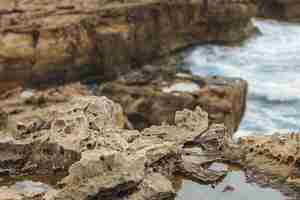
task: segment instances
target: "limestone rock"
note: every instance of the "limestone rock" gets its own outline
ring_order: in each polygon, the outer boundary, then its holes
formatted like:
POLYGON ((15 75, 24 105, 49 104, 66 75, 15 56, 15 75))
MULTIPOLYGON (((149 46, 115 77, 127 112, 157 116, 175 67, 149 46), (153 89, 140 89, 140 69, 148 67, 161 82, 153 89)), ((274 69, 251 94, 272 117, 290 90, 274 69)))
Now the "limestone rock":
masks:
POLYGON ((59 143, 63 145, 66 149, 71 149, 75 151, 93 148, 96 143, 97 136, 99 136, 106 129, 114 127, 118 128, 122 128, 124 123, 123 114, 121 107, 108 99, 104 97, 79 97, 71 101, 62 112, 57 114, 58 115, 53 122, 51 128, 51 133, 50 140, 55 143, 59 143))
POLYGON ((277 175, 283 177, 291 177, 298 176, 299 166, 299 158, 300 138, 298 133, 292 133, 287 135, 258 136, 249 137, 241 138, 239 142, 240 147, 240 151, 243 151, 244 158, 242 163, 248 167, 252 167, 260 171, 266 172, 270 174, 277 175))
POLYGON ((86 97, 77 97, 70 100, 69 102, 55 106, 49 106, 31 113, 25 112, 22 116, 22 127, 20 120, 16 121, 16 131, 8 130, 8 139, 1 139, 0 144, 1 151, 0 166, 3 168, 12 168, 18 171, 26 170, 30 166, 35 166, 36 170, 49 170, 48 173, 58 170, 67 170, 69 166, 80 159, 81 152, 86 150, 95 148, 97 146, 109 146, 116 149, 126 149, 128 144, 126 140, 121 138, 117 129, 123 127, 123 113, 121 107, 104 97, 99 97, 90 96, 86 97), (110 136, 110 132, 103 133, 103 130, 115 128, 115 133, 110 136), (34 120, 35 113, 41 114, 37 121, 34 120), (31 115, 32 117, 24 119, 24 115, 31 115), (38 125, 41 120, 42 125, 38 125))
POLYGON ((207 166, 216 161, 224 162, 226 159, 222 150, 223 149, 227 148, 231 140, 231 136, 226 134, 226 130, 220 126, 219 127, 215 125, 210 127, 210 129, 200 135, 195 139, 190 147, 188 145, 183 149, 182 156, 182 161, 179 166, 180 168, 179 172, 192 179, 201 182, 215 182, 225 176, 227 170, 221 171, 213 170, 207 166))
MULTIPOLYGON (((208 118, 206 113, 199 108, 194 111, 183 111, 177 113, 177 125, 173 125, 153 126, 141 132, 131 131, 120 131, 116 126, 105 129, 94 129, 97 133, 96 145, 92 148, 88 150, 83 150, 80 161, 76 162, 70 167, 68 175, 61 183, 64 187, 53 195, 48 195, 50 199, 81 199, 92 198, 107 199, 105 198, 144 199, 152 198, 159 199, 163 199, 174 196, 174 190, 169 180, 178 169, 178 164, 181 159, 181 151, 184 144, 192 141, 206 131, 208 127, 208 118), (108 145, 105 143, 99 143, 99 137, 103 137, 107 140, 118 136, 117 140, 122 141, 129 148, 116 148, 120 143, 113 142, 108 145)), ((72 115, 77 116, 73 112, 72 115)))
MULTIPOLYGON (((41 89, 37 88, 33 89, 22 88, 18 88, 11 90, 5 92, 0 95, 0 106, 7 115, 9 115, 10 121, 15 121, 16 124, 20 123, 22 125, 21 128, 29 128, 31 124, 40 120, 47 122, 51 120, 51 116, 47 116, 49 112, 45 109, 51 106, 56 106, 60 108, 56 110, 63 110, 64 106, 59 107, 69 101, 73 98, 77 96, 90 96, 92 95, 86 86, 79 83, 72 83, 65 85, 58 86, 51 88, 41 89)), ((26 130, 29 132, 31 130, 26 130)), ((9 127, 10 129, 13 127, 9 127)))
POLYGON ((160 200, 171 199, 175 197, 175 191, 170 180, 158 173, 154 173, 147 175, 144 180, 139 187, 139 191, 133 194, 128 197, 128 200, 135 200, 152 199, 156 199, 160 200))
MULTIPOLYGON (((187 109, 176 112, 174 125, 166 124, 158 126, 152 126, 141 131, 122 129, 124 123, 121 106, 105 97, 89 96, 75 96, 64 102, 58 103, 55 107, 44 103, 45 107, 41 107, 36 111, 44 113, 40 117, 44 123, 48 125, 37 128, 30 128, 28 132, 23 132, 23 129, 18 129, 0 140, 0 167, 5 173, 17 175, 21 173, 41 175, 46 174, 50 175, 63 172, 64 176, 60 178, 59 188, 49 191, 44 195, 44 199, 49 200, 114 199, 132 199, 136 200, 151 199, 159 199, 163 200, 174 197, 175 191, 171 182, 178 171, 205 181, 216 180, 225 173, 207 169, 204 165, 209 162, 222 161, 221 153, 217 156, 207 156, 211 153, 218 154, 220 149, 228 146, 231 136, 223 125, 211 123, 207 113, 199 107, 192 111, 187 109), (199 145, 203 147, 197 154, 187 155, 188 147, 199 147, 199 145)), ((19 120, 29 116, 28 111, 24 111, 19 120)), ((27 124, 35 121, 30 116, 27 124)), ((10 188, 4 189, 11 195, 17 195, 6 190, 10 188)), ((19 195, 14 197, 18 199, 19 195)))
POLYGON ((122 155, 117 152, 103 150, 99 151, 89 151, 82 154, 82 159, 71 167, 69 171, 70 175, 63 180, 63 183, 67 186, 55 195, 54 199, 82 199, 93 198, 117 197, 121 193, 136 188, 137 186, 142 180, 144 173, 144 167, 143 163, 132 162, 122 155))
POLYGON ((60 0, 16 0, 11 2, 5 1, 0 3, 0 91, 19 85, 38 83, 61 83, 91 76, 100 76, 111 77, 121 72, 125 72, 133 66, 138 66, 154 58, 195 43, 211 41, 227 42, 240 40, 248 36, 254 30, 250 18, 256 15, 256 6, 252 1, 244 0, 237 1, 229 0, 220 1, 216 0, 210 0, 207 9, 204 5, 202 0, 190 1, 151 0, 117 1, 79 0, 74 1, 60 0))
POLYGON ((193 112, 189 110, 177 111, 175 115, 175 124, 180 127, 187 127, 191 129, 192 131, 196 131, 200 133, 201 133, 208 129, 208 114, 201 109, 200 107, 196 107, 196 108, 193 112))
MULTIPOLYGON (((224 123, 228 129, 228 131, 232 134, 236 131, 245 112, 247 92, 248 86, 246 81, 239 79, 233 79, 218 77, 208 78, 187 74, 181 77, 173 72, 177 70, 173 67, 168 65, 160 67, 161 69, 158 71, 151 72, 151 80, 144 78, 144 83, 140 85, 143 70, 128 74, 115 81, 108 82, 104 84, 100 84, 96 92, 99 95, 103 95, 108 97, 114 101, 121 104, 128 119, 133 127, 137 129, 143 129, 152 125, 159 125, 165 122, 169 124, 175 124, 175 111, 186 109, 194 110, 198 105, 206 111, 210 120, 215 123, 224 123), (198 86, 200 90, 192 91, 176 91, 168 92, 164 91, 165 88, 173 85, 184 84, 193 84, 198 86), (134 77, 138 76, 140 80, 133 83, 134 77), (129 81, 127 76, 132 77, 129 81)), ((191 119, 188 121, 191 123, 191 119)))

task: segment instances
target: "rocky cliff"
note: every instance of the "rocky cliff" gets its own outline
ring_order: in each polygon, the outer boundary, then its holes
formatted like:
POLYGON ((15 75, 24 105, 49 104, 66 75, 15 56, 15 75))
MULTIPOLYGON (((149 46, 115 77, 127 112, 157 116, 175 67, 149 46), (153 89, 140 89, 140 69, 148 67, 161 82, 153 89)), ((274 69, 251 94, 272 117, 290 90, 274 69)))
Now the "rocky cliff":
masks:
POLYGON ((109 76, 126 71, 132 67, 137 67, 153 58, 199 42, 216 41, 227 42, 240 40, 250 34, 254 29, 249 19, 256 14, 256 5, 249 0, 210 0, 207 5, 201 0, 132 0, 116 1, 94 0, 13 0, 13 1, 0 1, 0 89, 6 89, 20 84, 40 82, 62 82, 85 77, 90 75, 109 76))

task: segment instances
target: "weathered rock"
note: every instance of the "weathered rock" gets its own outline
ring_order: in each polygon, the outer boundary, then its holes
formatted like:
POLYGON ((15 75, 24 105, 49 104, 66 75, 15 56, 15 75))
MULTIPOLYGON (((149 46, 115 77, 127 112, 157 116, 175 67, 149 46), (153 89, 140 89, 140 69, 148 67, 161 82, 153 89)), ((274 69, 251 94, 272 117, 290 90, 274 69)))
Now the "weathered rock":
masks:
POLYGON ((196 181, 208 183, 212 183, 217 181, 219 180, 226 175, 226 171, 224 172, 220 172, 212 171, 208 169, 205 168, 207 164, 216 160, 217 159, 211 159, 209 162, 201 157, 205 157, 205 153, 203 151, 199 156, 193 155, 189 155, 189 153, 185 152, 185 154, 182 159, 183 159, 183 163, 181 169, 179 170, 181 174, 196 181))
POLYGON ((227 148, 223 149, 223 157, 230 162, 234 162, 240 166, 245 170, 247 182, 254 182, 263 187, 270 187, 278 190, 292 199, 299 199, 300 178, 299 169, 299 153, 300 137, 299 133, 294 133, 290 134, 279 134, 260 136, 249 136, 240 138, 237 143, 227 142, 227 148))
MULTIPOLYGON (((48 174, 69 171, 59 184, 60 188, 48 190, 43 199, 49 200, 110 199, 131 199, 135 200, 152 199, 164 200, 174 197, 175 191, 171 183, 177 173, 182 174, 197 181, 214 182, 226 175, 227 169, 214 166, 215 162, 233 162, 241 164, 245 169, 251 169, 260 173, 274 175, 278 178, 284 178, 285 183, 297 188, 299 187, 299 134, 292 134, 285 136, 255 136, 243 138, 237 143, 233 142, 231 133, 221 124, 215 124, 200 107, 196 107, 194 111, 186 110, 176 112, 173 125, 167 124, 147 128, 142 131, 122 129, 124 123, 121 107, 105 97, 88 96, 84 97, 77 96, 66 102, 58 104, 56 108, 49 106, 41 107, 38 111, 43 111, 42 120, 50 125, 23 133, 23 130, 5 130, 6 134, 0 141, 0 168, 6 175, 22 173, 48 174)), ((39 199, 42 196, 24 198, 24 195, 17 192, 12 187, 0 187, 0 199, 39 199)))
POLYGON ((243 156, 242 162, 245 166, 252 167, 260 171, 268 173, 273 175, 277 175, 283 177, 291 177, 298 176, 300 153, 299 155, 300 141, 300 135, 295 133, 284 135, 260 136, 256 136, 241 138, 239 142, 240 151, 243 151, 243 156))
POLYGON ((12 2, 8 1, 0 2, 0 90, 4 90, 21 84, 41 82, 47 83, 52 82, 59 83, 89 76, 103 76, 107 78, 118 73, 126 71, 132 66, 138 66, 154 58, 195 43, 209 41, 237 41, 248 36, 254 30, 250 18, 256 15, 256 7, 254 3, 248 0, 235 1, 231 0, 210 0, 206 7, 202 0, 191 1, 149 0, 119 1, 85 0, 68 1, 50 0, 17 0, 12 2))
POLYGON ((143 162, 134 162, 117 152, 101 150, 84 152, 81 160, 73 165, 68 172, 71 174, 62 181, 66 185, 64 189, 57 193, 53 199, 77 199, 100 198, 98 199, 107 198, 112 198, 136 188, 138 184, 142 181, 144 174, 144 167, 143 162))
POLYGON ((227 170, 222 171, 214 170, 208 166, 216 161, 223 162, 227 160, 224 157, 224 153, 223 149, 227 148, 231 141, 231 136, 228 134, 223 126, 211 126, 209 130, 198 136, 193 142, 188 145, 183 149, 182 158, 182 163, 180 167, 179 173, 183 174, 187 177, 200 182, 215 182, 225 176, 227 170))
MULTIPOLYGON (((111 144, 112 147, 117 148, 121 140, 107 134, 105 139, 105 134, 101 135, 103 129, 107 129, 112 127, 117 128, 122 128, 124 123, 122 110, 120 106, 116 104, 104 97, 100 98, 91 96, 89 97, 78 97, 72 100, 67 103, 58 105, 53 107, 46 107, 37 111, 40 115, 40 121, 50 125, 31 128, 27 128, 27 124, 38 124, 31 118, 29 118, 25 126, 25 133, 23 128, 20 129, 20 121, 15 121, 16 127, 14 131, 6 130, 8 136, 0 141, 1 154, 0 163, 1 168, 12 168, 18 171, 31 171, 34 169, 49 173, 56 171, 63 171, 68 169, 70 165, 79 160, 82 151, 92 148, 99 143, 105 141, 105 144, 111 144)), ((126 143, 124 147, 122 146, 118 148, 126 148, 126 143)), ((35 116, 34 112, 30 115, 35 116)), ((126 142, 124 138, 124 143, 126 142)))
POLYGON ((0 106, 4 112, 8 114, 10 119, 15 121, 19 121, 22 123, 22 118, 32 118, 41 117, 41 114, 39 114, 39 110, 42 114, 46 107, 54 106, 60 106, 60 105, 70 101, 70 99, 76 96, 83 96, 92 95, 89 89, 85 86, 79 83, 73 83, 71 84, 63 85, 51 88, 45 89, 28 89, 19 87, 15 89, 6 91, 0 95, 0 106))
POLYGON ((246 81, 239 79, 232 79, 219 77, 205 78, 193 75, 185 74, 180 73, 176 74, 176 70, 171 67, 164 67, 167 69, 161 69, 147 74, 151 74, 151 76, 146 76, 144 70, 129 73, 117 80, 100 85, 97 94, 106 96, 121 104, 129 120, 135 129, 142 129, 151 125, 158 125, 164 122, 174 125, 174 117, 177 110, 189 109, 193 110, 196 106, 200 106, 209 113, 209 117, 213 123, 224 123, 230 133, 234 133, 237 129, 243 116, 246 107, 247 85, 246 81))
POLYGON ((300 20, 300 2, 296 0, 259 0, 257 1, 258 9, 258 16, 260 17, 277 19, 281 20, 298 21, 300 20))
MULTIPOLYGON (((102 125, 103 129, 93 129, 98 133, 95 137, 95 145, 90 148, 82 152, 80 161, 73 164, 69 170, 69 175, 62 182, 63 188, 53 195, 48 195, 49 199, 84 199, 91 198, 106 199, 117 198, 140 199, 154 198, 163 199, 174 196, 174 191, 168 178, 172 177, 177 170, 177 163, 181 161, 180 154, 180 150, 186 142, 191 142, 198 136, 206 132, 208 128, 208 116, 198 107, 195 112, 187 111, 178 112, 178 116, 176 121, 178 126, 172 126, 168 125, 151 127, 138 134, 134 131, 124 131, 124 134, 115 127, 102 125), (117 148, 123 138, 123 148, 117 148), (158 186, 164 183, 168 184, 163 187, 158 186), (116 137, 116 141, 110 139, 116 137), (101 140, 102 136, 106 140, 101 140), (133 138, 127 137, 133 135, 133 138), (105 144, 99 141, 105 141, 105 144), (156 180, 152 178, 158 177, 156 180), (157 182, 160 180, 164 182, 157 182), (153 177, 153 171, 155 176, 153 177)), ((74 136, 80 141, 84 142, 86 139, 74 136)), ((73 112, 71 115, 77 116, 73 112)))
POLYGON ((128 195, 128 200, 133 200, 154 199, 163 199, 161 200, 173 199, 175 196, 175 191, 172 185, 172 182, 165 177, 158 173, 153 173, 148 175, 140 185, 138 191, 129 196, 128 195))
MULTIPOLYGON (((36 174, 48 174, 68 171, 68 175, 60 183, 60 189, 50 191, 45 194, 44 199, 86 199, 90 198, 107 199, 115 198, 140 199, 146 199, 150 198, 163 199, 174 197, 174 190, 170 181, 179 168, 177 164, 181 162, 182 149, 186 143, 191 143, 200 136, 210 134, 209 119, 207 113, 198 107, 193 111, 185 110, 176 112, 175 125, 152 126, 141 132, 134 130, 123 130, 124 121, 121 107, 104 97, 88 96, 76 96, 58 104, 54 107, 46 100, 41 107, 33 101, 26 101, 22 100, 22 104, 39 106, 39 109, 29 112, 33 117, 36 112, 40 113, 38 121, 31 117, 26 109, 22 111, 22 115, 11 119, 11 123, 15 123, 15 130, 5 129, 6 135, 0 141, 0 167, 6 175, 23 173, 36 174), (37 126, 40 120, 43 125, 37 126), (20 129, 21 120, 23 124, 20 129)), ((6 188, 4 192, 19 196, 19 193, 12 193, 11 188, 6 188)), ((33 99, 35 95, 22 95, 33 99)), ((15 198, 23 199, 22 195, 15 198)))

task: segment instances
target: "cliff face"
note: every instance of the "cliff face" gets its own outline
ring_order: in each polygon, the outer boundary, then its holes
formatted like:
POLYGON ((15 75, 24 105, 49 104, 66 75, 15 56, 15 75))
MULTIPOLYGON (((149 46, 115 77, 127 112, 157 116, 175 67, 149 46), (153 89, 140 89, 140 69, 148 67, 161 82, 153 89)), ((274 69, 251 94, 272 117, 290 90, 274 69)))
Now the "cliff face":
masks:
POLYGON ((13 1, 0 1, 0 89, 30 82, 47 82, 69 81, 91 75, 113 75, 129 69, 133 66, 138 66, 156 57, 198 42, 215 41, 227 42, 240 40, 248 35, 253 29, 250 19, 256 12, 256 5, 248 0, 235 1, 231 0, 210 0, 207 5, 201 0, 132 0, 116 1, 94 0, 13 0, 13 1))

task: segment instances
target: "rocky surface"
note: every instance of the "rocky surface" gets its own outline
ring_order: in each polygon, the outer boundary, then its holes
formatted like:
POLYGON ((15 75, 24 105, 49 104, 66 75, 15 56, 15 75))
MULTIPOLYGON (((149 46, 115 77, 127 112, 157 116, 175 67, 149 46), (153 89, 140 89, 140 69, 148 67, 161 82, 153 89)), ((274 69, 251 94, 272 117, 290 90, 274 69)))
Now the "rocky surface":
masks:
POLYGON ((121 104, 125 114, 125 128, 142 130, 152 125, 159 125, 165 122, 170 124, 174 124, 175 112, 179 110, 188 109, 192 110, 198 106, 200 106, 208 113, 211 123, 224 123, 231 134, 236 131, 243 117, 246 106, 246 101, 248 85, 246 81, 236 78, 212 77, 203 77, 192 75, 188 72, 181 72, 183 70, 173 63, 173 57, 162 63, 156 63, 152 65, 146 65, 120 76, 116 80, 89 84, 74 83, 43 89, 31 88, 18 88, 13 90, 9 90, 0 96, 0 107, 3 108, 0 112, 0 126, 7 122, 7 114, 12 119, 20 120, 19 126, 25 130, 35 128, 34 126, 40 126, 39 112, 42 113, 45 108, 53 105, 61 105, 69 101, 71 97, 79 96, 83 96, 95 94, 99 96, 105 96, 111 99, 115 102, 121 104), (35 120, 36 125, 27 123, 30 118, 35 120), (39 114, 32 115, 33 111, 39 114))
POLYGON ((189 0, 144 0, 122 1, 84 0, 69 1, 65 0, 14 0, 12 1, 1 1, 0 9, 0 90, 4 90, 21 84, 41 82, 48 83, 53 82, 58 83, 86 77, 90 75, 104 76, 107 78, 119 73, 126 71, 130 68, 137 67, 151 59, 198 42, 215 41, 237 41, 249 35, 254 29, 249 18, 256 15, 256 6, 252 1, 248 0, 235 1, 231 0, 210 0, 207 5, 200 0, 193 1, 189 0))
POLYGON ((300 2, 296 0, 259 0, 257 1, 258 9, 258 16, 260 17, 277 19, 282 20, 296 21, 300 21, 300 2))
POLYGON ((168 66, 158 67, 150 65, 146 65, 140 70, 135 70, 120 77, 116 80, 101 84, 96 91, 96 95, 105 96, 122 105, 125 113, 134 129, 142 129, 151 125, 159 125, 164 122, 174 125, 175 112, 187 108, 192 110, 197 106, 201 106, 209 115, 211 122, 218 123, 224 123, 232 135, 237 129, 243 116, 246 106, 246 101, 248 85, 246 81, 236 78, 212 77, 202 77, 185 73, 177 73, 176 68, 168 66))
POLYGON ((47 175, 62 176, 54 187, 30 197, 30 190, 22 190, 13 186, 0 186, 0 191, 7 195, 0 197, 5 200, 10 196, 17 199, 45 199, 49 200, 70 199, 173 199, 177 193, 174 183, 175 176, 179 174, 199 182, 212 183, 221 179, 226 175, 228 168, 224 167, 221 163, 227 162, 240 164, 247 172, 247 178, 251 181, 260 182, 264 185, 282 188, 286 186, 291 194, 295 194, 295 188, 299 188, 299 135, 295 134, 284 136, 279 135, 267 136, 254 136, 242 138, 236 144, 232 139, 232 135, 223 124, 218 124, 210 119, 208 114, 199 107, 195 107, 193 111, 189 110, 177 111, 174 118, 174 124, 163 124, 159 126, 152 126, 141 131, 124 129, 126 119, 120 106, 105 97, 87 96, 77 96, 69 97, 66 101, 53 105, 43 106, 29 112, 33 118, 28 118, 25 111, 18 117, 9 114, 7 122, 0 132, 0 162, 1 176, 47 175), (27 119, 26 123, 21 120, 27 119))
MULTIPOLYGON (((223 125, 210 125, 207 113, 203 111, 198 106, 194 111, 184 110, 176 113, 175 125, 169 125, 153 126, 140 132, 135 130, 126 130, 122 129, 124 122, 121 107, 104 97, 85 96, 87 97, 74 97, 72 100, 57 107, 46 107, 40 120, 49 126, 41 126, 37 129, 32 129, 25 133, 18 128, 19 121, 13 120, 9 122, 17 128, 13 131, 9 129, 2 129, 0 165, 1 169, 7 170, 9 174, 36 174, 51 173, 55 174, 62 171, 68 171, 68 175, 59 184, 61 189, 51 190, 45 194, 44 199, 88 199, 92 198, 99 199, 165 199, 175 197, 175 192, 172 183, 175 173, 181 172, 187 176, 192 176, 200 181, 215 180, 219 175, 207 177, 201 170, 195 171, 193 167, 185 167, 183 171, 181 166, 187 166, 186 160, 182 159, 182 153, 186 144, 190 147, 204 144, 202 148, 203 152, 215 152, 226 145, 230 136, 223 125)), ((203 153, 204 160, 197 166, 202 166, 204 170, 211 159, 206 159, 203 153)), ((12 193, 11 188, 3 187, 1 189, 12 193)))
POLYGON ((80 159, 80 149, 90 148, 89 138, 93 137, 92 133, 86 133, 87 126, 92 126, 96 129, 99 126, 103 127, 110 126, 123 127, 123 115, 120 106, 114 104, 110 101, 106 99, 90 98, 90 101, 78 97, 75 103, 71 100, 68 104, 57 105, 31 111, 30 116, 20 116, 20 118, 12 119, 9 123, 9 128, 3 129, 1 132, 0 146, 1 152, 0 165, 1 169, 12 171, 29 172, 33 170, 42 174, 59 171, 66 169, 75 161, 80 159), (86 113, 87 117, 93 118, 88 122, 82 110, 86 113), (93 120, 97 120, 97 124, 93 122, 93 120), (78 140, 74 139, 77 137, 81 139, 78 140))
POLYGON ((224 157, 228 159, 228 161, 236 163, 244 168, 248 182, 255 182, 264 187, 271 187, 279 190, 284 194, 295 200, 300 198, 299 190, 300 186, 299 159, 300 137, 299 133, 282 134, 276 133, 274 135, 262 136, 250 136, 239 138, 238 143, 226 143, 230 145, 224 149, 224 157))
POLYGON ((297 133, 290 133, 292 134, 282 135, 277 134, 270 136, 251 136, 239 139, 239 143, 240 148, 244 150, 242 162, 246 165, 250 167, 254 167, 260 171, 265 171, 273 175, 277 175, 283 177, 292 179, 296 176, 299 176, 300 142, 300 135, 297 133))

